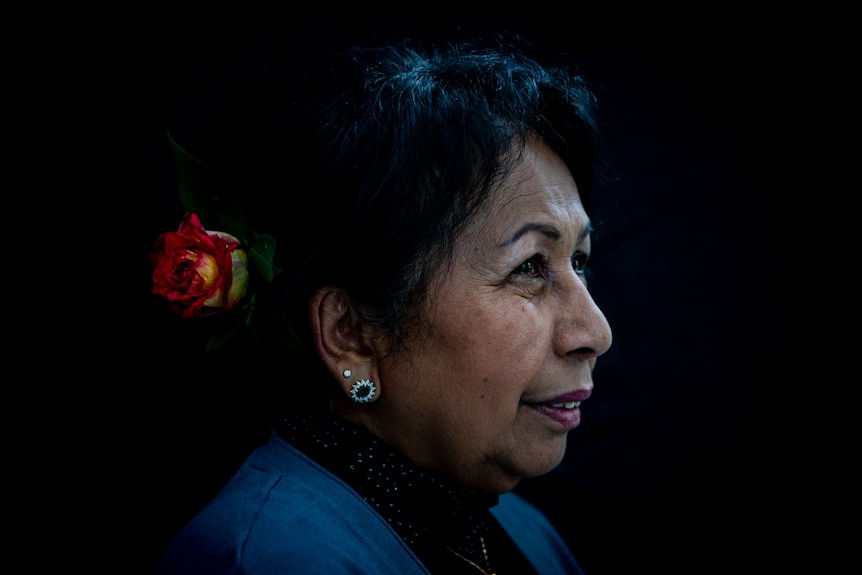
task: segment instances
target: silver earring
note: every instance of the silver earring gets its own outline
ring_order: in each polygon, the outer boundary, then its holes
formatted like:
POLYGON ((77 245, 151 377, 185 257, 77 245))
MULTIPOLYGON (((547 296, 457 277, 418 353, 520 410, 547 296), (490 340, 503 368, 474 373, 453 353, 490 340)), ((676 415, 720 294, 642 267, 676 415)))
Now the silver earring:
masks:
POLYGON ((359 403, 367 403, 371 401, 375 395, 376 391, 375 385, 369 379, 359 379, 352 387, 349 393, 354 402, 359 403))
POLYGON ((350 369, 345 369, 343 372, 343 376, 346 378, 348 378, 350 377, 352 373, 350 369))

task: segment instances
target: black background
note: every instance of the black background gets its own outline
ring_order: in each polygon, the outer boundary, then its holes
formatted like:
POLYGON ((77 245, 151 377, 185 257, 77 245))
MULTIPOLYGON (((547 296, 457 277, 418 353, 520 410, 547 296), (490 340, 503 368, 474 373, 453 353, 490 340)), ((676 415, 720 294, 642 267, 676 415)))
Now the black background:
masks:
POLYGON ((87 488, 76 501, 75 518, 94 516, 100 528, 91 543, 112 553, 91 553, 94 569, 120 562, 122 572, 150 572, 171 535, 212 495, 262 435, 253 424, 255 402, 231 389, 246 384, 241 371, 211 374, 192 350, 199 336, 171 321, 151 300, 147 253, 156 235, 178 225, 172 166, 164 135, 195 91, 205 92, 225 69, 272 42, 329 43, 384 31, 436 36, 459 28, 517 32, 536 43, 571 53, 584 75, 600 86, 598 95, 611 161, 620 178, 601 190, 592 216, 597 225, 590 287, 614 330, 614 345, 595 368, 595 394, 583 408, 582 425, 570 434, 570 447, 562 466, 546 476, 525 481, 519 490, 542 507, 561 530, 589 575, 649 572, 672 573, 769 572, 795 560, 798 549, 786 542, 799 507, 788 487, 787 426, 775 402, 789 376, 778 354, 788 327, 780 310, 781 245, 778 237, 786 191, 774 155, 787 144, 779 98, 798 48, 751 17, 708 11, 702 14, 622 13, 612 7, 575 7, 569 12, 469 14, 427 7, 423 14, 341 8, 265 13, 207 10, 199 13, 129 14, 90 34, 81 33, 71 64, 80 96, 82 164, 92 190, 89 231, 102 247, 103 295, 87 319, 98 338, 81 359, 98 364, 83 421, 85 449, 75 454, 87 488))

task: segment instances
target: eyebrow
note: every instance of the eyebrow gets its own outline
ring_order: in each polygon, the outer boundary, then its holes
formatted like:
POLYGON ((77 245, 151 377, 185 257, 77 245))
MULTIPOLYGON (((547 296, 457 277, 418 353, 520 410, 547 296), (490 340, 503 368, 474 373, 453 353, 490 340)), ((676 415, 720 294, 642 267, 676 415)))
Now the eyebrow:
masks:
MULTIPOLYGON (((562 235, 560 231, 555 227, 546 224, 536 223, 527 223, 520 228, 508 239, 503 242, 499 247, 506 247, 516 242, 525 235, 532 232, 537 232, 555 241, 560 239, 562 235)), ((579 242, 585 239, 594 229, 590 221, 588 221, 577 238, 579 242)))

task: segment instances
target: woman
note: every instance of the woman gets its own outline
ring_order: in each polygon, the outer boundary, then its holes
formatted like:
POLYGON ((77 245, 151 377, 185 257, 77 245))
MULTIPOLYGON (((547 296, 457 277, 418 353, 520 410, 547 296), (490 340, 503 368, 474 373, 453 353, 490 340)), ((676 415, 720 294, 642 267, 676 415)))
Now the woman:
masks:
MULTIPOLYGON (((350 50, 323 66, 302 67, 301 79, 259 80, 268 100, 234 102, 242 120, 229 130, 222 116, 215 130, 199 134, 193 153, 213 168, 222 196, 233 195, 254 227, 227 234, 229 218, 205 220, 189 215, 178 233, 161 238, 154 252, 155 288, 183 316, 250 313, 246 299, 278 301, 304 349, 284 355, 280 375, 291 399, 267 443, 256 449, 218 495, 176 537, 161 562, 160 573, 582 573, 577 562, 543 514, 511 491, 522 479, 551 471, 564 456, 567 433, 580 423, 582 403, 590 397, 594 362, 612 343, 609 325, 586 289, 585 269, 590 253, 590 221, 585 207, 600 162, 594 98, 583 79, 561 69, 545 68, 507 46, 447 45, 426 50, 408 44, 350 50), (213 289, 184 299, 165 286, 171 251, 191 237, 182 254, 196 253, 205 242, 217 253, 203 271, 224 270, 217 286, 207 284, 216 274, 201 272, 195 279, 213 289), (289 199, 300 190, 306 200, 299 206, 289 199), (269 115, 270 103, 288 103, 269 115), (249 275, 259 268, 264 281, 249 275)), ((177 270, 205 261, 196 255, 177 270)))

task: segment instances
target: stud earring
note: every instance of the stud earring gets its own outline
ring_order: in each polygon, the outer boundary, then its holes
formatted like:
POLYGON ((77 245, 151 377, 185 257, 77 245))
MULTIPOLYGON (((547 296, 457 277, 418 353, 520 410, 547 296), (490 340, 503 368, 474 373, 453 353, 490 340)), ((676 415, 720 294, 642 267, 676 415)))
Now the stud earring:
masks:
POLYGON ((343 372, 343 376, 346 378, 348 378, 350 377, 352 373, 350 369, 345 369, 343 372))
POLYGON ((376 393, 376 387, 369 379, 359 379, 352 387, 349 393, 354 402, 359 403, 367 403, 372 400, 376 393))

